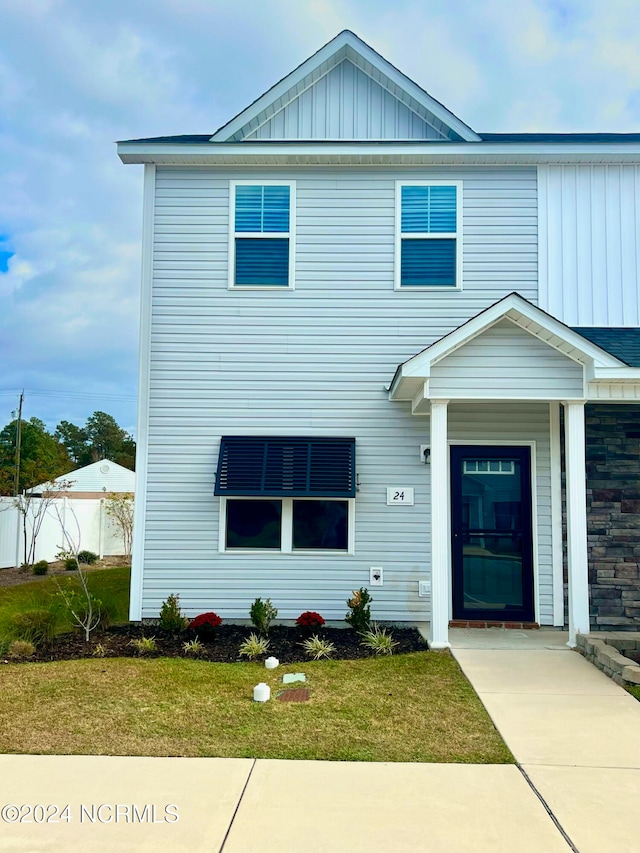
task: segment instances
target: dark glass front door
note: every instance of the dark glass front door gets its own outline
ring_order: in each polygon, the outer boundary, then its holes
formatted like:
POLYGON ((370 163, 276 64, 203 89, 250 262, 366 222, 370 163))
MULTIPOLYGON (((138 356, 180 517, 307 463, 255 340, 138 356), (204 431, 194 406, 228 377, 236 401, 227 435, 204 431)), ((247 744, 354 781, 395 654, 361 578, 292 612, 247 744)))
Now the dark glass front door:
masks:
POLYGON ((452 446, 451 451, 452 544, 453 580, 453 615, 455 619, 475 620, 532 621, 534 617, 533 600, 532 519, 530 449, 525 447, 452 446))

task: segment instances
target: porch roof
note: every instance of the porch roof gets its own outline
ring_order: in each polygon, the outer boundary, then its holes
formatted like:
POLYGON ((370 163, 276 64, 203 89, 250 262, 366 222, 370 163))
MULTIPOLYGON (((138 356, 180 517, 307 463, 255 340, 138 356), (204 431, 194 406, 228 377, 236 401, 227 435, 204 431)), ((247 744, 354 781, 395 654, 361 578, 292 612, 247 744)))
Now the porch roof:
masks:
POLYGON ((616 357, 628 366, 640 368, 640 328, 626 327, 572 327, 576 332, 616 357))
POLYGON ((390 400, 411 401, 413 414, 428 414, 430 399, 606 400, 622 402, 640 400, 640 358, 640 335, 614 334, 636 330, 616 330, 572 329, 514 292, 494 304, 398 366, 390 387, 390 400), (458 351, 467 346, 464 354, 458 351))

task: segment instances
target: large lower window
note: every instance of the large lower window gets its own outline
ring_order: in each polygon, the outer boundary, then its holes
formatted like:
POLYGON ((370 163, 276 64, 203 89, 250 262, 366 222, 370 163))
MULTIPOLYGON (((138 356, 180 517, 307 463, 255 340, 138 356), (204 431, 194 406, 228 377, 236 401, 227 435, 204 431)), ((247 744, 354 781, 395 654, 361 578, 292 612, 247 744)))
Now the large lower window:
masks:
POLYGON ((253 499, 229 499, 222 500, 221 550, 277 550, 287 553, 295 551, 332 551, 353 552, 353 500, 309 499, 284 498, 279 500, 253 499))

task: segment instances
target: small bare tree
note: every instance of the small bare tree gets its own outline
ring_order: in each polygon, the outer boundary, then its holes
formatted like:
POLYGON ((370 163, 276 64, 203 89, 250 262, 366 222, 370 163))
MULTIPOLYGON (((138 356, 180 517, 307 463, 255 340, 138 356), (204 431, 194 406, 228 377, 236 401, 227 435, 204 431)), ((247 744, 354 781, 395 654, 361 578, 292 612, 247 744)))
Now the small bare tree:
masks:
POLYGON ((65 496, 74 481, 66 480, 58 480, 45 483, 41 494, 36 495, 32 492, 26 492, 13 500, 13 506, 20 512, 22 526, 24 553, 24 563, 31 566, 35 561, 37 540, 45 518, 55 506, 59 521, 60 519, 56 502, 65 496))
POLYGON ((100 623, 102 602, 93 595, 89 589, 87 573, 79 559, 81 540, 81 531, 79 522, 74 509, 70 506, 68 509, 73 520, 75 529, 71 533, 67 520, 63 518, 58 504, 54 504, 54 509, 61 527, 63 539, 63 549, 75 559, 80 589, 75 586, 72 579, 68 578, 66 584, 61 584, 56 580, 59 594, 63 600, 76 624, 84 631, 85 641, 89 642, 91 633, 100 623))
POLYGON ((134 495, 131 493, 112 493, 107 494, 105 507, 108 516, 111 522, 118 530, 122 537, 125 551, 125 555, 130 562, 131 558, 134 516, 134 495))

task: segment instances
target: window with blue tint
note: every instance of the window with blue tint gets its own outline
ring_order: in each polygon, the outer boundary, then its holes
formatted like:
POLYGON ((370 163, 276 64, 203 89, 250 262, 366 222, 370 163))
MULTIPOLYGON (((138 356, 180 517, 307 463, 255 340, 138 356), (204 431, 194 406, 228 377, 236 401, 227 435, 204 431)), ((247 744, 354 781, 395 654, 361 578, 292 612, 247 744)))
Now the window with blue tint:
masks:
POLYGON ((291 206, 292 184, 237 184, 233 186, 234 209, 233 216, 234 230, 232 276, 231 286, 242 287, 291 287, 291 206))
POLYGON ((403 239, 401 249, 401 286, 456 286, 456 241, 447 239, 421 240, 403 239))
POLYGON ((236 238, 235 277, 235 285, 240 286, 280 286, 287 287, 289 282, 289 239, 272 239, 236 238))
POLYGON ((458 281, 460 262, 461 236, 459 232, 461 183, 444 184, 423 183, 398 184, 397 188, 400 194, 397 226, 399 231, 396 287, 405 288, 437 287, 456 288, 462 283, 458 281))

